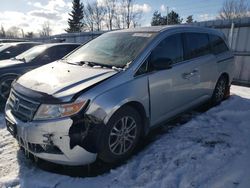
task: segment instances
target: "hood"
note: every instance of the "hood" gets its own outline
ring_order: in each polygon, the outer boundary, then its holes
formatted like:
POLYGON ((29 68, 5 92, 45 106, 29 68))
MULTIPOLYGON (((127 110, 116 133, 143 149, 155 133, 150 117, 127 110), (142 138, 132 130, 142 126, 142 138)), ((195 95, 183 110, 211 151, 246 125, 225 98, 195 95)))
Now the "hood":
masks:
POLYGON ((87 67, 65 63, 58 61, 60 62, 55 62, 41 67, 33 70, 25 74, 16 81, 21 85, 34 91, 45 93, 49 95, 53 95, 55 97, 62 97, 71 95, 79 92, 91 86, 108 78, 117 73, 118 72, 111 69, 95 68, 87 67))
POLYGON ((24 62, 12 59, 8 59, 10 60, 1 60, 0 63, 0 68, 5 68, 16 65, 19 65, 23 63, 24 62))

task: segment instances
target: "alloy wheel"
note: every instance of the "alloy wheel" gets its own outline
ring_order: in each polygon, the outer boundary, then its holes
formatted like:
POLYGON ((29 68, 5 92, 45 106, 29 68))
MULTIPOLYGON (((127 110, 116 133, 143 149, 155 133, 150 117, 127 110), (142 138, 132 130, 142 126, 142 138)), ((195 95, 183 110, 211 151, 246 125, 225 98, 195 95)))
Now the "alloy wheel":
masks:
POLYGON ((124 154, 133 146, 136 139, 137 132, 137 128, 136 121, 131 117, 126 116, 124 117, 123 117, 119 120, 117 122, 113 127, 110 132, 109 139, 109 148, 112 153, 116 155, 122 155, 124 154))

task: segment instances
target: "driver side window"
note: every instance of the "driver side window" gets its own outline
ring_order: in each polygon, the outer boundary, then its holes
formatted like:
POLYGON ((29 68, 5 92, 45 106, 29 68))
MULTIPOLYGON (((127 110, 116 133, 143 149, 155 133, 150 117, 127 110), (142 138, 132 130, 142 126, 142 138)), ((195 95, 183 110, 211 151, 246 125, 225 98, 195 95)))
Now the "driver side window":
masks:
POLYGON ((183 60, 183 48, 181 34, 175 34, 173 35, 168 37, 161 42, 152 52, 151 57, 150 57, 152 61, 156 60, 161 58, 168 59, 172 60, 173 63, 177 63, 183 60))
POLYGON ((182 35, 180 34, 175 34, 170 36, 169 36, 161 42, 160 43, 159 45, 154 48, 149 57, 143 64, 139 69, 136 75, 139 75, 144 74, 153 70, 154 70, 154 67, 148 62, 152 62, 158 59, 170 59, 173 63, 177 63, 183 61, 183 52, 182 35))

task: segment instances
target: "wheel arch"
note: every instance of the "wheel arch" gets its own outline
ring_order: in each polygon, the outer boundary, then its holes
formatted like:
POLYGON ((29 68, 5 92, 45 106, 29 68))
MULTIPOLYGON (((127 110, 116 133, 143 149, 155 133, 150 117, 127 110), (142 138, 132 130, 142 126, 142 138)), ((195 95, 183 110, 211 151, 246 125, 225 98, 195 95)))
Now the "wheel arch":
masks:
POLYGON ((2 93, 3 91, 2 89, 4 88, 2 87, 4 82, 7 82, 5 81, 10 79, 13 82, 18 76, 18 75, 10 73, 6 73, 6 74, 0 76, 0 103, 3 99, 4 104, 5 103, 9 95, 10 90, 11 89, 12 85, 10 84, 8 89, 9 89, 8 91, 7 89, 4 93, 2 93), (6 91, 7 91, 9 92, 7 93, 6 91))
POLYGON ((124 107, 127 106, 131 107, 137 111, 142 119, 143 129, 143 135, 147 135, 147 134, 149 131, 149 121, 150 123, 149 115, 146 110, 146 108, 141 102, 134 100, 130 100, 128 101, 124 101, 114 107, 113 110, 108 113, 105 113, 105 118, 104 116, 103 122, 105 125, 109 121, 114 114, 124 107))
POLYGON ((126 103, 119 108, 118 110, 124 107, 125 106, 129 106, 135 109, 139 114, 142 119, 143 133, 143 135, 146 135, 149 131, 149 117, 147 117, 146 111, 144 107, 140 102, 136 101, 131 101, 127 103, 126 103))
POLYGON ((14 73, 6 73, 0 76, 0 80, 4 78, 4 77, 11 76, 19 77, 21 75, 14 73))

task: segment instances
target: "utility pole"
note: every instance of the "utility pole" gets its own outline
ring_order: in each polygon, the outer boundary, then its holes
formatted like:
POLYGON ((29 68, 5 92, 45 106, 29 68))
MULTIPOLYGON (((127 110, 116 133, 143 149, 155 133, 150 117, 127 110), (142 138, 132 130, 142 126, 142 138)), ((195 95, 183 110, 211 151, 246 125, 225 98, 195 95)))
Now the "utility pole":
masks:
POLYGON ((167 5, 167 26, 169 24, 169 20, 168 16, 169 12, 169 7, 167 5))
POLYGON ((25 38, 24 30, 22 29, 21 28, 22 38, 25 38))

